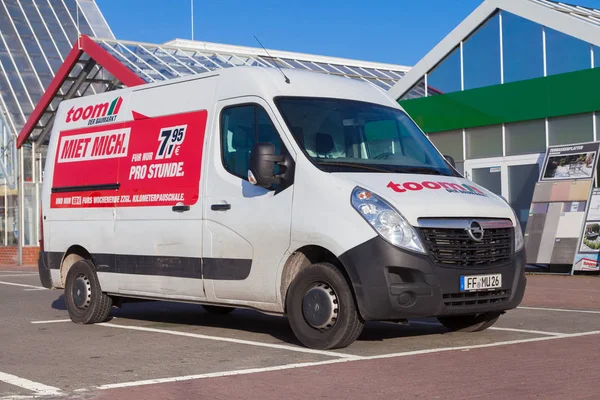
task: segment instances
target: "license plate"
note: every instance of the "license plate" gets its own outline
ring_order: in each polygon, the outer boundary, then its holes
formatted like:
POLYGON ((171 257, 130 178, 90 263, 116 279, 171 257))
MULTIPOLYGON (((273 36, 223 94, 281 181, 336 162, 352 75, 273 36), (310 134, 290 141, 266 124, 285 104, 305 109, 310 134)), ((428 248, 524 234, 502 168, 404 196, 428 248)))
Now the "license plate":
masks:
POLYGON ((460 276, 460 291, 472 291, 489 290, 494 289, 501 288, 502 284, 502 279, 501 274, 489 274, 487 275, 480 275, 460 276))

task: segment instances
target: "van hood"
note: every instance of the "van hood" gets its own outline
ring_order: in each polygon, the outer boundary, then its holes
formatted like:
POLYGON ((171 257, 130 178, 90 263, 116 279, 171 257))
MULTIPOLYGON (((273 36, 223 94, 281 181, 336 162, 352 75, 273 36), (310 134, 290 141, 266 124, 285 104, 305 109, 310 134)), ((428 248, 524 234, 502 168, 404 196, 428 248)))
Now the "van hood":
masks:
POLYGON ((353 182, 357 185, 369 190, 383 198, 391 204, 413 225, 418 225, 418 218, 426 217, 506 218, 515 223, 514 214, 511 207, 500 197, 486 189, 464 178, 433 175, 414 174, 372 173, 336 173, 335 175, 353 182))

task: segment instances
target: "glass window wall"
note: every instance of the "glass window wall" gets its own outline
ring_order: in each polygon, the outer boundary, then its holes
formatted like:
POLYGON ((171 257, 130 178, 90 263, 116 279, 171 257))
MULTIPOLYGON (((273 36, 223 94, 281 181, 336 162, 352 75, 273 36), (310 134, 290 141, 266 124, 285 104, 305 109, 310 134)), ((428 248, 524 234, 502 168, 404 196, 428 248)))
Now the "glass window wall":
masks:
POLYGON ((536 78, 544 76, 543 57, 543 29, 541 25, 507 12, 502 11, 502 18, 503 58, 504 72, 504 83, 536 78))
POLYGON ((464 161, 463 144, 463 134, 462 130, 455 130, 453 131, 449 131, 432 133, 427 136, 430 140, 443 155, 448 155, 452 157, 457 161, 464 161))
POLYGON ((464 42, 463 47, 464 77, 464 89, 466 90, 499 84, 501 83, 500 50, 500 17, 497 13, 475 32, 464 42))
POLYGON ((461 76, 460 53, 460 48, 457 48, 452 52, 437 66, 427 75, 427 92, 428 96, 442 94, 459 91, 461 90, 461 76))
POLYGON ((591 53, 589 44, 576 38, 554 30, 549 28, 544 29, 546 33, 547 75, 551 75, 564 73, 587 69, 591 68, 591 53))
POLYGON ((551 118, 548 119, 548 138, 550 146, 557 145, 579 143, 593 141, 593 117, 591 113, 586 114, 581 114, 566 116, 551 118))
POLYGON ((495 126, 491 126, 471 128, 465 130, 466 134, 466 144, 467 158, 470 159, 503 156, 502 125, 496 125, 495 126))
POLYGON ((545 121, 543 118, 538 120, 527 121, 505 124, 506 156, 528 154, 545 152, 546 146, 545 121))

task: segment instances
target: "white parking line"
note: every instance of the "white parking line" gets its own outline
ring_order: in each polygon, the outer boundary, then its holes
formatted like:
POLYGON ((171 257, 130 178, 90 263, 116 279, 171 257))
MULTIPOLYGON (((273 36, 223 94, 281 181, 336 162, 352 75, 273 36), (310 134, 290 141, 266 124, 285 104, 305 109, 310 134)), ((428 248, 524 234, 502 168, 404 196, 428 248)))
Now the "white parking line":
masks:
POLYGON ((11 385, 16 386, 35 392, 36 395, 60 395, 62 391, 58 388, 50 386, 13 375, 1 372, 0 373, 0 380, 11 385))
POLYGON ((356 359, 344 358, 338 358, 338 359, 316 362, 312 362, 288 364, 269 367, 255 368, 228 371, 184 376, 134 381, 112 384, 107 384, 96 387, 95 389, 103 390, 130 387, 154 384, 184 381, 228 376, 250 374, 265 372, 276 371, 307 367, 341 363, 355 360, 356 359))
POLYGON ((104 326, 114 328, 166 334, 209 340, 220 341, 254 346, 271 348, 306 353, 317 354, 332 357, 337 357, 355 359, 361 356, 322 350, 318 350, 288 345, 276 344, 252 341, 247 340, 223 337, 213 336, 163 329, 150 328, 138 326, 121 325, 109 323, 100 323, 99 326, 104 326))
POLYGON ((0 273, 0 278, 9 277, 24 277, 37 276, 38 274, 29 273, 15 274, 4 274, 0 273))
MULTIPOLYGON (((333 357, 352 358, 360 357, 354 355, 337 352, 318 350, 295 346, 260 342, 239 339, 213 336, 176 331, 172 330, 151 328, 136 326, 120 325, 109 323, 101 323, 95 325, 124 329, 166 334, 209 340, 230 342, 233 343, 287 350, 298 352, 317 354, 333 357)), ((45 324, 71 322, 71 319, 59 319, 55 320, 30 321, 31 324, 45 324)))
POLYGON ((72 322, 71 319, 60 319, 56 320, 52 320, 36 321, 32 321, 29 323, 34 324, 44 324, 55 323, 72 322))
POLYGON ((102 390, 129 387, 148 385, 153 384, 184 381, 227 376, 258 373, 316 366, 335 364, 358 361, 382 359, 436 353, 494 347, 534 342, 569 338, 593 335, 599 335, 600 331, 592 331, 576 334, 566 334, 558 336, 548 336, 536 338, 516 340, 477 345, 452 347, 420 350, 371 356, 358 356, 315 362, 300 363, 288 364, 270 367, 245 369, 202 374, 181 376, 177 377, 144 380, 102 385, 95 388, 102 390))
POLYGON ((600 314, 600 310, 586 310, 566 309, 556 308, 534 307, 530 307, 523 306, 517 308, 520 309, 530 310, 549 311, 564 312, 583 313, 596 314, 600 314))
POLYGON ((29 285, 25 284, 21 284, 10 282, 0 281, 0 284, 4 284, 5 285, 21 287, 38 289, 42 289, 47 290, 47 289, 41 286, 29 285))
POLYGON ((362 359, 380 359, 416 355, 462 350, 469 350, 473 349, 495 347, 509 345, 542 341, 561 339, 571 338, 594 335, 600 335, 600 330, 593 331, 571 334, 564 334, 553 336, 547 336, 535 338, 511 340, 509 341, 496 342, 485 344, 465 346, 431 349, 418 350, 414 351, 398 353, 394 353, 363 357, 362 359))
POLYGON ((564 335, 564 333, 554 332, 535 330, 522 329, 516 328, 494 327, 487 328, 491 330, 502 331, 506 331, 513 332, 526 333, 542 335, 555 336, 559 336, 564 335))

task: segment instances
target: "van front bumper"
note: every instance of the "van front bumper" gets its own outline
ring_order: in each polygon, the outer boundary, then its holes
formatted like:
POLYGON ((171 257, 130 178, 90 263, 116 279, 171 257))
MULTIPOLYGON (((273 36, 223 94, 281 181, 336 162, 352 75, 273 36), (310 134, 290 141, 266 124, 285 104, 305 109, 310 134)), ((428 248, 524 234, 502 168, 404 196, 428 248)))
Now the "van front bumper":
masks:
POLYGON ((351 279, 361 316, 365 320, 391 321, 404 319, 466 314, 475 314, 493 311, 503 311, 516 308, 522 300, 526 286, 525 267, 525 251, 521 250, 513 256, 510 262, 501 266, 489 268, 454 268, 437 266, 429 256, 399 249, 378 236, 340 255, 340 259, 351 279), (492 274, 502 273, 502 288, 487 292, 460 292, 460 276, 492 274))

